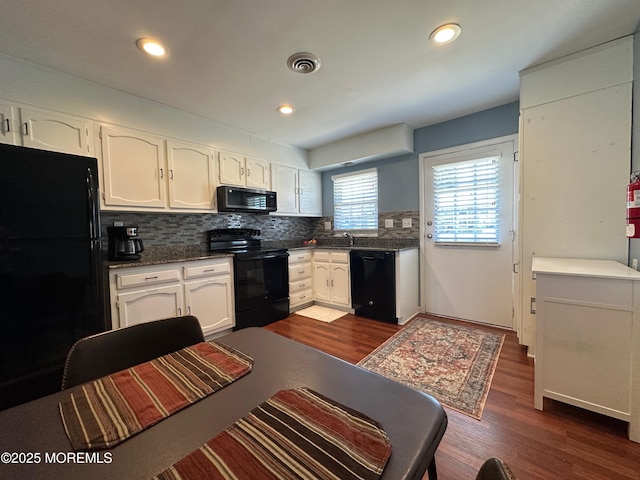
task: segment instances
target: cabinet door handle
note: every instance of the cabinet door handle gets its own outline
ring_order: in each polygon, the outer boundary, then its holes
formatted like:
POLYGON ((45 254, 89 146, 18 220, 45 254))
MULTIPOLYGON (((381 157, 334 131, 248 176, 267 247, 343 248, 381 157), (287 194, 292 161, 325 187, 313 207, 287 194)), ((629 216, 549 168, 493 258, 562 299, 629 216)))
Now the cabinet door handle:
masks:
POLYGON ((243 176, 245 172, 245 171, 244 167, 241 167, 240 172, 240 176, 243 176))
POLYGON ((8 117, 6 120, 6 132, 11 132, 11 125, 10 120, 8 117))
POLYGON ((326 286, 329 286, 330 284, 328 278, 326 281, 326 286))
POLYGON ((25 122, 24 125, 25 135, 28 136, 29 134, 28 122, 25 122))
POLYGON ((170 174, 170 179, 173 180, 174 176, 173 170, 171 169, 169 170, 170 174))
POLYGON ((190 306, 187 306, 187 314, 190 315, 191 315, 191 310, 190 306))
POLYGON ((179 306, 178 309, 178 316, 182 316, 182 310, 179 306))
POLYGON ((246 172, 247 177, 250 176, 250 169, 248 168, 247 167, 246 172))
POLYGON ((332 288, 334 285, 334 281, 332 278, 331 283, 332 288))
POLYGON ((536 313, 536 299, 535 297, 531 297, 530 300, 530 313, 535 315, 536 313))
POLYGON ((164 175, 163 168, 160 168, 160 179, 163 179, 164 177, 164 175))

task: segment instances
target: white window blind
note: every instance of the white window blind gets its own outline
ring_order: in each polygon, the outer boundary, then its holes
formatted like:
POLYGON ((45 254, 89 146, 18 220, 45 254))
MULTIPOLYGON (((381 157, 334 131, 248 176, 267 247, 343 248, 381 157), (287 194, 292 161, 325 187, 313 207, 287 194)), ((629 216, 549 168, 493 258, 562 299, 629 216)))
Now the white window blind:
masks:
POLYGON ((500 240, 499 235, 500 206, 499 191, 499 156, 478 159, 438 165, 434 166, 435 242, 441 244, 499 245, 500 240))
POLYGON ((332 176, 334 191, 334 229, 336 230, 352 232, 378 230, 378 193, 377 168, 357 172, 332 176))

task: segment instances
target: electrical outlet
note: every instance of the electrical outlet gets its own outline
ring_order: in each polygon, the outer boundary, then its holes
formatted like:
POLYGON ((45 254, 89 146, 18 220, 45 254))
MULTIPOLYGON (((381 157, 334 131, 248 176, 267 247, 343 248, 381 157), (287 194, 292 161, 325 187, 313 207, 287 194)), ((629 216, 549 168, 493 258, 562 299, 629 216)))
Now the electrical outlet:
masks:
POLYGON ((331 230, 332 227, 331 222, 324 222, 324 226, 325 230, 331 230))
POLYGON ((393 228, 394 226, 394 220, 392 219, 385 219, 385 228, 393 228))
POLYGON ((634 258, 632 260, 632 268, 636 270, 638 270, 638 259, 634 258))
POLYGON ((412 226, 412 219, 410 218, 406 218, 402 219, 402 227, 405 228, 411 228, 412 226))
POLYGON ((120 227, 124 226, 124 223, 121 221, 114 221, 113 224, 114 227, 120 227))

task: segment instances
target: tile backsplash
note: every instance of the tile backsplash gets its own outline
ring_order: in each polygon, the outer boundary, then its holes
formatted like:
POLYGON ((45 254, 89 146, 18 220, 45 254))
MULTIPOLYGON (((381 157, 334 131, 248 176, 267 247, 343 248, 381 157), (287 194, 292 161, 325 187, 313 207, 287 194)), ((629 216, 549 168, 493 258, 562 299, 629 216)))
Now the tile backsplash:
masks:
MULTIPOLYGON (((121 212, 101 211, 101 225, 105 248, 107 241, 107 227, 118 221, 126 225, 134 225, 139 227, 139 234, 146 247, 154 247, 194 245, 207 245, 207 230, 218 228, 236 228, 243 227, 259 229, 264 242, 278 242, 285 241, 292 244, 302 244, 302 240, 316 238, 320 244, 341 245, 347 240, 340 237, 336 238, 333 229, 325 230, 325 223, 329 221, 333 227, 333 217, 313 218, 247 214, 217 214, 153 213, 121 212)), ((419 211, 415 211, 391 212, 379 214, 378 237, 359 238, 361 243, 367 241, 375 245, 399 244, 403 245, 419 245, 419 211), (402 219, 411 219, 411 227, 407 228, 402 226, 402 219), (389 220, 393 222, 393 227, 385 227, 389 220)))
POLYGON ((207 230, 219 228, 238 228, 243 227, 260 229, 263 240, 298 239, 311 238, 314 223, 316 219, 311 218, 245 214, 205 214, 155 213, 111 212, 102 211, 101 216, 102 237, 107 237, 107 227, 112 226, 114 221, 120 221, 127 225, 134 225, 139 227, 139 236, 143 239, 145 246, 156 246, 202 244, 207 244, 207 230))

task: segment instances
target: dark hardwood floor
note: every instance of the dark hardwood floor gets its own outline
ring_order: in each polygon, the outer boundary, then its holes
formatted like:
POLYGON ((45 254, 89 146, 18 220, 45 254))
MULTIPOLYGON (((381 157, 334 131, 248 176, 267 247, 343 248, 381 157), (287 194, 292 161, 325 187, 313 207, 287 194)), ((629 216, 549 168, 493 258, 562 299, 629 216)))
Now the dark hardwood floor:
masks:
MULTIPOLYGON (((449 421, 447 430, 436 454, 436 460, 439 480, 473 480, 479 467, 486 458, 497 455, 510 465, 518 480, 630 480, 640 480, 640 444, 629 441, 626 436, 626 423, 546 399, 545 412, 539 412, 533 408, 533 360, 527 357, 525 348, 519 345, 515 333, 490 328, 506 335, 481 422, 446 408, 449 421)), ((402 327, 348 315, 329 324, 294 315, 264 328, 354 363, 358 362, 402 327)))

